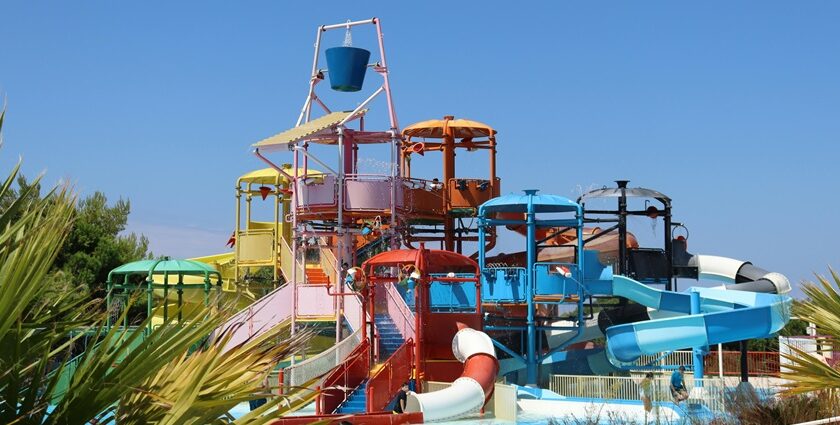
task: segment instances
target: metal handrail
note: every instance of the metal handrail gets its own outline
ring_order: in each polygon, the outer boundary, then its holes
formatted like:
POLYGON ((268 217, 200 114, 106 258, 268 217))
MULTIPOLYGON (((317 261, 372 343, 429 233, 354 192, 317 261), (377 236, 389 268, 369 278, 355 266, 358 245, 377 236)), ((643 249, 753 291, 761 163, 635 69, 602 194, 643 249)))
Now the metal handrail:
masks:
POLYGON ((366 391, 366 406, 368 412, 379 411, 384 409, 394 394, 411 375, 412 357, 414 344, 413 339, 409 338, 385 361, 380 369, 369 377, 368 384, 366 391), (404 367, 406 374, 403 376, 394 376, 394 371, 404 367), (384 384, 384 393, 381 389, 377 394, 380 384, 384 384))
POLYGON ((358 264, 362 263, 374 255, 367 255, 370 251, 374 250, 382 245, 387 245, 392 237, 388 235, 384 234, 374 240, 367 243, 355 251, 355 256, 358 264))
POLYGON ((326 237, 321 237, 319 240, 319 250, 320 258, 319 264, 326 275, 335 278, 337 282, 341 279, 338 272, 340 266, 336 257, 332 250, 327 247, 328 243, 326 237))
MULTIPOLYGON (((679 350, 670 352, 641 356, 629 370, 634 371, 647 371, 662 368, 666 366, 676 367, 681 365, 690 369, 694 367, 693 351, 679 350)), ((779 376, 781 363, 779 352, 749 351, 748 356, 750 376, 779 376)), ((740 374, 740 351, 722 351, 724 362, 723 375, 735 375, 740 374)), ((712 351, 704 356, 704 370, 707 375, 716 375, 720 373, 719 368, 717 351, 712 351)))
MULTIPOLYGON (((389 175, 377 174, 347 174, 344 178, 344 190, 346 195, 347 191, 347 183, 355 181, 360 182, 370 182, 387 183, 390 189, 389 193, 393 192, 396 183, 395 182, 400 180, 399 176, 396 179, 389 175)), ((384 214, 384 210, 377 208, 350 208, 347 204, 349 200, 349 196, 343 196, 343 209, 349 211, 382 211, 384 214)), ((401 208, 399 205, 390 205, 390 208, 397 209, 401 208)), ((392 204, 392 200, 389 195, 388 204, 392 204)))
POLYGON ((352 352, 361 341, 361 329, 358 329, 345 339, 326 350, 312 357, 284 368, 284 387, 299 385, 328 372, 343 362, 352 352), (349 351, 345 349, 352 347, 349 351))
POLYGON ((396 289, 393 283, 384 284, 386 296, 393 300, 393 304, 395 305, 403 317, 407 330, 410 330, 410 335, 403 335, 404 339, 413 338, 416 332, 413 313, 408 306, 403 298, 396 289))
POLYGON ((350 353, 345 360, 325 376, 323 380, 323 391, 317 396, 316 403, 316 414, 326 414, 331 413, 343 403, 345 402, 348 396, 356 387, 360 383, 369 376, 369 367, 368 367, 370 343, 366 338, 350 353), (336 391, 341 393, 342 400, 330 397, 331 393, 335 393, 336 391), (364 369, 363 376, 353 375, 354 367, 358 368, 360 372, 364 369))
POLYGON ((281 255, 281 271, 286 279, 287 282, 291 282, 293 274, 292 270, 288 267, 294 267, 296 264, 299 269, 299 275, 298 279, 303 278, 305 284, 305 265, 296 258, 294 258, 293 251, 288 242, 283 237, 278 235, 277 239, 279 240, 284 253, 288 254, 288 259, 293 261, 284 260, 282 252, 281 255))
MULTIPOLYGON (((329 203, 312 203, 300 201, 298 202, 297 209, 306 211, 312 209, 309 207, 336 207, 338 204, 338 179, 330 175, 319 175, 322 179, 322 181, 314 185, 327 185, 327 177, 332 177, 333 181, 331 182, 332 188, 332 201, 329 203)), ((298 178, 295 189, 302 193, 302 191, 298 185, 304 187, 311 186, 304 183, 303 178, 298 178)))

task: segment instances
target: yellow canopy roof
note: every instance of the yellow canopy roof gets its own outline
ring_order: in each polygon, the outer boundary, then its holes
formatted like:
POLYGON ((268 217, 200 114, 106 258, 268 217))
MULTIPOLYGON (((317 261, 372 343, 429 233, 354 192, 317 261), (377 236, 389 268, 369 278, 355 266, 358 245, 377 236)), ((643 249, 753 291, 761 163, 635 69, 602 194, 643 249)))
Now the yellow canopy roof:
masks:
MULTIPOLYGON (((276 170, 272 168, 264 168, 252 171, 239 177, 239 183, 246 183, 275 185, 287 182, 286 181, 286 177, 276 170)), ((310 169, 307 170, 308 175, 322 175, 321 171, 310 169)), ((294 170, 292 167, 283 170, 294 177, 294 170)), ((298 175, 304 175, 304 168, 298 168, 298 175)))
MULTIPOLYGON (((262 140, 252 145, 253 146, 262 150, 285 149, 289 143, 294 143, 305 140, 311 140, 317 142, 329 141, 337 137, 335 130, 336 126, 347 118, 351 116, 352 112, 340 111, 342 112, 333 112, 325 115, 303 124, 262 140)), ((368 111, 365 109, 358 112, 354 119, 363 115, 368 111)))
POLYGON ((443 138, 445 133, 446 129, 451 129, 454 137, 459 139, 463 138, 486 137, 496 134, 496 131, 489 125, 476 121, 465 119, 449 119, 448 117, 443 119, 422 121, 411 125, 407 127, 403 130, 403 136, 408 137, 433 138, 443 138))

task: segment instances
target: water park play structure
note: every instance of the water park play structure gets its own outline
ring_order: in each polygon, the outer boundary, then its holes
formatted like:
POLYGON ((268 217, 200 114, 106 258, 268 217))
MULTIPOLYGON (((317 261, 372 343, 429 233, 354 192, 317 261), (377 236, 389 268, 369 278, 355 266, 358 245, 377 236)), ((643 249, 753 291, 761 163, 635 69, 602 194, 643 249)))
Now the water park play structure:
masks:
POLYGON ((667 371, 679 366, 658 361, 679 349, 692 350, 694 411, 662 399, 659 407, 678 420, 700 412, 712 385, 704 385, 704 357, 711 345, 772 336, 788 322, 790 284, 783 275, 766 271, 745 261, 688 253, 685 226, 673 221, 671 198, 654 190, 628 187, 628 181, 588 192, 575 200, 531 190, 502 196, 496 169, 497 131, 486 123, 447 116, 400 128, 392 95, 380 20, 375 19, 318 26, 307 93, 294 127, 253 144, 253 154, 268 167, 248 173, 237 180, 235 226, 229 242, 234 252, 182 261, 168 259, 126 265, 113 271, 108 283, 113 290, 145 289, 149 299, 162 300, 161 321, 188 303, 209 302, 212 292, 238 301, 242 309, 223 326, 236 327, 229 347, 285 321, 294 333, 302 327, 317 327, 330 344, 279 365, 272 376, 282 392, 312 399, 305 411, 277 419, 276 424, 308 423, 314 419, 368 423, 414 423, 474 418, 490 408, 495 388, 507 383, 521 412, 560 414, 599 399, 574 397, 543 389, 555 375, 622 375, 641 370, 667 371), (460 149, 465 157, 478 150, 489 153, 487 175, 473 178, 456 173, 456 152, 460 149), (662 241, 645 248, 628 229, 632 216, 662 223, 662 241), (443 172, 433 179, 412 176, 412 162, 425 161, 440 152, 443 172), (495 248, 500 231, 521 234, 524 244, 520 252, 501 254, 495 248), (369 152, 388 152, 387 167, 380 173, 362 173, 360 160, 369 152), (350 31, 372 27, 378 49, 372 52, 351 45, 350 31), (389 415, 402 384, 412 387, 403 414, 389 415), (368 70, 382 78, 365 97, 349 99, 363 90, 368 70), (345 44, 321 51, 327 36, 344 30, 345 44), (386 125, 380 128, 371 109, 384 98, 386 125), (687 280, 718 281, 722 286, 678 288, 687 280), (327 100, 353 105, 348 111, 332 107, 327 100), (270 211, 270 220, 257 221, 258 212, 270 211), (318 91, 326 80, 334 93, 318 91), (299 388, 308 382, 314 392, 299 388))

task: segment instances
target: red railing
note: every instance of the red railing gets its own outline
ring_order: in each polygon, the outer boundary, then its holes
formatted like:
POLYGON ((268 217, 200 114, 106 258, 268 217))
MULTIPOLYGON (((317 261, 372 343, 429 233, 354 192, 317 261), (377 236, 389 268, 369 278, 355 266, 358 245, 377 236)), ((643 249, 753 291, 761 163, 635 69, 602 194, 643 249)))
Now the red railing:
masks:
POLYGON ((371 376, 368 382, 366 397, 366 407, 368 412, 376 412, 384 410, 393 397, 400 389, 403 383, 407 382, 411 375, 413 348, 414 344, 412 339, 408 339, 405 343, 396 350, 384 363, 381 368, 375 374, 371 376))
POLYGON ((369 340, 365 339, 348 355, 346 360, 326 375, 322 385, 322 389, 316 399, 316 414, 327 414, 332 413, 346 400, 350 393, 368 377, 369 372, 370 344, 369 340))
MULTIPOLYGON (((750 375, 763 376, 778 376, 780 372, 780 357, 778 352, 765 352, 751 351, 747 353, 748 369, 750 375)), ((723 375, 740 375, 740 352, 736 351, 723 351, 723 375)), ((704 357, 704 371, 706 375, 719 375, 719 360, 717 351, 713 351, 704 357)))

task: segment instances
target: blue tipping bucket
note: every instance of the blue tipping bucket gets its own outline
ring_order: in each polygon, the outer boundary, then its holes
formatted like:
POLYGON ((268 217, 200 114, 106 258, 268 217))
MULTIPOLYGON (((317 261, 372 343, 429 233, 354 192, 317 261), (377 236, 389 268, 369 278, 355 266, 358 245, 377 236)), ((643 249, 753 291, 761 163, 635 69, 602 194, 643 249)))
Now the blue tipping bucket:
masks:
POLYGON ((364 49, 352 47, 334 47, 326 50, 325 53, 328 67, 330 83, 333 90, 345 92, 355 92, 361 90, 370 56, 370 51, 364 49))

